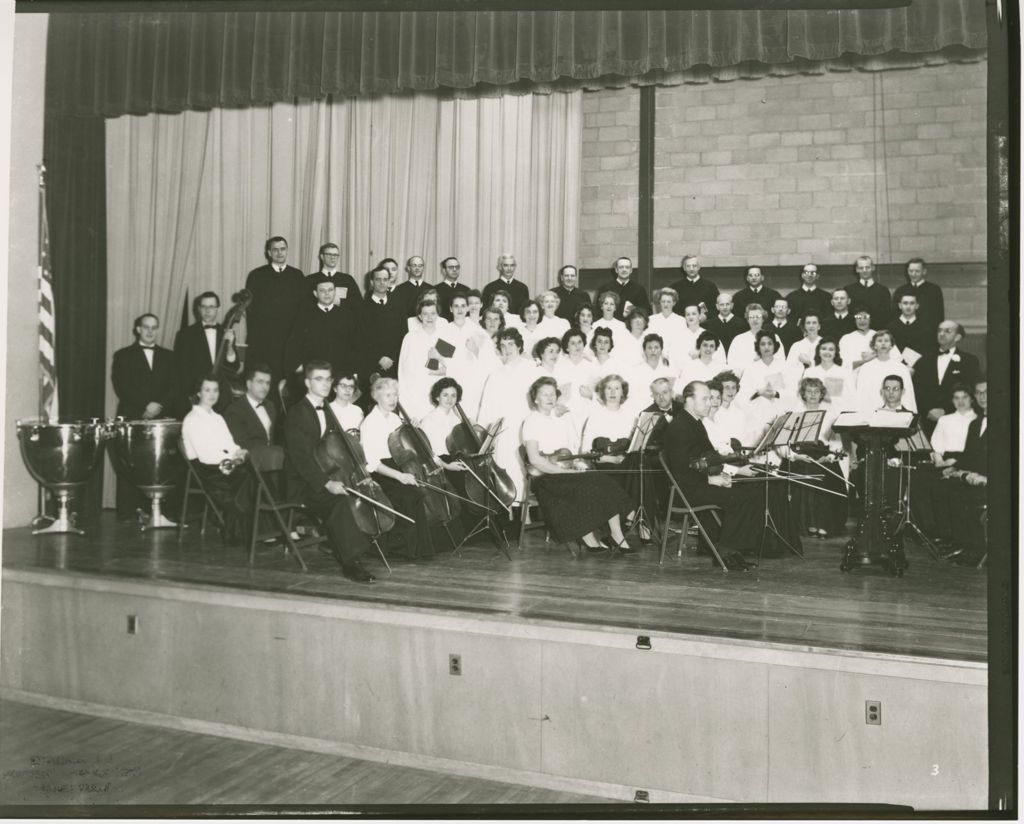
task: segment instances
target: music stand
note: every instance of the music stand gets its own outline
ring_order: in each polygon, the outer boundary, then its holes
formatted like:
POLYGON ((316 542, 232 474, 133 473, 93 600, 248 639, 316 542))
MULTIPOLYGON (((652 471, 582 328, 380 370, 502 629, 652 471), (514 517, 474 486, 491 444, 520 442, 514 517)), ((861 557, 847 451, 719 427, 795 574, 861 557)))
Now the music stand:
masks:
POLYGON ((638 453, 638 467, 640 480, 639 499, 639 505, 629 526, 628 532, 636 528, 638 536, 643 540, 643 534, 641 527, 646 528, 649 535, 660 540, 657 529, 649 519, 646 513, 644 479, 645 472, 644 463, 644 457, 656 422, 661 414, 657 412, 642 411, 640 414, 632 432, 627 453, 638 453))
MULTIPOLYGON (((767 452, 776 450, 782 446, 788 446, 794 430, 792 426, 787 426, 797 420, 792 412, 785 412, 775 418, 754 449, 752 455, 764 454, 767 458, 767 452)), ((764 517, 762 531, 758 546, 757 565, 760 566, 769 533, 773 534, 781 543, 798 557, 804 559, 803 553, 791 545, 779 530, 769 509, 769 482, 774 477, 765 468, 764 473, 764 517)), ((820 420, 817 428, 820 429, 820 420)))
POLYGON ((941 560, 942 554, 931 539, 923 531, 914 520, 910 505, 912 473, 918 469, 912 465, 912 456, 914 452, 926 451, 930 454, 932 449, 929 439, 917 424, 915 428, 909 435, 898 438, 895 447, 903 456, 900 469, 906 469, 906 484, 902 483, 902 470, 900 476, 902 490, 899 499, 901 512, 899 521, 892 533, 893 538, 902 537, 904 532, 908 530, 912 533, 917 543, 928 551, 934 560, 941 560))

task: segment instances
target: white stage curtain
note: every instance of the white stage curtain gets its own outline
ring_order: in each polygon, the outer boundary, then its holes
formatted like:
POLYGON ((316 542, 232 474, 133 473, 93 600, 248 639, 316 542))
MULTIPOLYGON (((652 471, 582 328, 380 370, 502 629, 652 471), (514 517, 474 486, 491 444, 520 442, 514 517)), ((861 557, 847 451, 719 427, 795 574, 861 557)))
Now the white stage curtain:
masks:
MULTIPOLYGON (((519 260, 518 276, 536 293, 554 284, 558 267, 576 260, 580 190, 581 92, 446 100, 430 94, 300 102, 262 107, 113 118, 106 123, 108 265, 107 356, 132 341, 132 319, 151 310, 161 319, 160 344, 171 347, 185 298, 213 288, 226 308, 250 269, 262 264, 265 239, 278 234, 290 240, 289 262, 308 273, 318 269, 317 248, 329 240, 341 245, 342 267, 358 280, 382 257, 423 256, 431 282, 440 279, 439 261, 452 254, 461 258, 463 282, 478 288, 495 277, 498 254, 509 251, 519 260)), ((108 379, 107 408, 112 414, 116 402, 108 379)), ((103 503, 112 504, 111 471, 103 503)))

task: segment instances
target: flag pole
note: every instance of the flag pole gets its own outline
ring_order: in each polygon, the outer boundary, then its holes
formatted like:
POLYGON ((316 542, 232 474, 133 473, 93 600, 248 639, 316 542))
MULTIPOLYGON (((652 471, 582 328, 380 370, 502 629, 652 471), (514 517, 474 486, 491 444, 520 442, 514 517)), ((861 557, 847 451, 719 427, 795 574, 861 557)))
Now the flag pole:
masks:
MULTIPOLYGON (((37 235, 37 283, 38 295, 42 295, 43 290, 44 240, 43 234, 44 230, 43 226, 45 203, 45 177, 46 169, 43 163, 36 164, 38 176, 37 221, 38 230, 37 235)), ((48 423, 46 416, 47 412, 44 397, 44 377, 42 364, 37 355, 38 401, 38 419, 43 423, 48 423)), ((40 497, 43 490, 40 486, 40 497)))

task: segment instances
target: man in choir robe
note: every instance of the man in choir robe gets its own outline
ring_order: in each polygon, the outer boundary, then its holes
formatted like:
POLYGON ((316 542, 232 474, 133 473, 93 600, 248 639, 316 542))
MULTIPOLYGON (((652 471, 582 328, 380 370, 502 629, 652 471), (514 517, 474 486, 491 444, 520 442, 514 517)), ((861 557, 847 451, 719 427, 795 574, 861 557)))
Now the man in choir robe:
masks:
MULTIPOLYGON (((220 298, 215 292, 207 291, 199 295, 193 303, 193 313, 197 318, 197 322, 179 331, 175 337, 174 352, 178 373, 178 390, 180 399, 185 399, 193 392, 198 381, 205 376, 213 374, 215 362, 222 342, 226 341, 225 347, 224 368, 237 373, 240 363, 233 344, 235 336, 233 330, 225 330, 217 318, 220 308, 220 298)), ((214 409, 222 413, 232 399, 230 385, 218 375, 220 394, 214 409)))
POLYGON ((304 278, 300 269, 287 265, 288 245, 286 238, 274 236, 265 243, 265 253, 268 263, 249 272, 246 281, 246 289, 250 291, 252 299, 246 315, 247 333, 246 338, 247 348, 245 357, 247 361, 269 363, 276 381, 285 376, 283 359, 285 346, 300 307, 306 303, 303 287, 304 278))
POLYGON ((598 298, 607 292, 612 292, 620 298, 615 313, 615 319, 624 320, 625 315, 635 307, 641 307, 649 316, 651 312, 651 303, 646 290, 638 283, 631 279, 633 271, 633 263, 629 257, 619 257, 614 263, 613 270, 615 277, 603 283, 596 291, 598 298))
MULTIPOLYGON (((328 361, 337 372, 357 372, 365 366, 363 345, 360 339, 357 319, 347 305, 334 306, 335 285, 330 281, 324 278, 315 287, 316 304, 305 309, 297 319, 285 348, 284 361, 287 376, 302 372, 304 364, 314 361, 328 361)), ((294 378, 291 382, 296 391, 301 391, 296 385, 294 378)))
POLYGON ((687 255, 682 258, 680 267, 685 276, 671 285, 680 297, 674 309, 675 313, 683 316, 686 306, 695 305, 701 310, 701 323, 713 312, 719 292, 718 287, 712 282, 702 277, 700 273, 700 261, 696 256, 687 255))
MULTIPOLYGON (((158 418, 179 416, 183 410, 178 403, 178 376, 173 352, 156 345, 159 321, 155 314, 147 313, 138 317, 133 325, 136 342, 114 353, 111 372, 112 385, 118 400, 115 414, 129 420, 149 420, 158 418)), ((117 499, 116 504, 118 521, 135 520, 137 510, 144 507, 147 499, 138 489, 126 471, 119 471, 117 477, 117 499)))
POLYGON ((371 272, 371 291, 364 301, 361 322, 361 336, 366 356, 366 364, 363 369, 368 381, 363 388, 363 395, 368 405, 371 400, 368 392, 370 375, 376 373, 381 377, 397 378, 397 368, 402 342, 408 328, 404 312, 388 291, 389 277, 386 269, 379 268, 371 272))
POLYGON ((556 316, 567 320, 574 326, 577 312, 584 306, 592 307, 591 298, 586 290, 578 288, 579 275, 577 267, 570 265, 565 265, 558 271, 558 279, 559 285, 552 290, 558 295, 560 302, 555 312, 556 316))
POLYGON ((974 385, 980 373, 978 359, 973 355, 959 349, 959 344, 966 334, 963 326, 952 320, 942 320, 936 333, 938 352, 927 353, 914 365, 913 378, 918 407, 921 412, 922 426, 929 435, 941 415, 953 412, 952 387, 957 384, 974 385))
POLYGON ((854 315, 850 309, 849 295, 844 288, 840 288, 833 291, 830 302, 831 310, 826 312, 822 319, 822 336, 838 341, 845 335, 855 330, 856 326, 854 315))
POLYGON ((396 302, 395 308, 406 318, 413 317, 416 312, 416 307, 421 295, 433 287, 424 279, 425 266, 422 256, 412 256, 407 261, 405 265, 407 280, 395 287, 391 293, 390 299, 396 302))
POLYGON ((791 315, 801 327, 804 316, 808 313, 817 314, 823 324, 828 317, 832 313, 831 294, 817 286, 819 275, 817 265, 808 262, 801 271, 801 286, 787 294, 786 298, 791 310, 791 315))
POLYGON ((875 330, 887 328, 891 315, 891 297, 888 288, 875 280, 875 266, 870 256, 860 256, 856 262, 857 280, 844 288, 851 300, 851 307, 854 312, 863 309, 870 313, 875 330))
POLYGON ((704 456, 716 452, 702 423, 710 411, 710 391, 705 383, 694 381, 684 387, 682 398, 684 411, 673 419, 666 432, 663 452, 671 474, 692 507, 711 503, 720 507, 722 523, 720 531, 714 518, 706 511, 695 514, 714 542, 728 569, 745 570, 751 566, 741 553, 756 551, 761 536, 763 509, 759 502, 763 491, 753 483, 733 485, 733 474, 744 475, 752 474, 747 467, 733 473, 711 474, 692 465, 704 456))
POLYGON ((909 362, 912 358, 904 350, 911 349, 918 355, 931 354, 937 349, 935 338, 936 333, 934 328, 929 328, 920 318, 917 297, 913 294, 905 294, 901 299, 898 304, 899 314, 890 324, 890 329, 893 333, 896 346, 904 353, 905 361, 909 362))
POLYGON ((734 338, 747 331, 748 327, 743 318, 734 313, 734 299, 726 293, 720 293, 715 301, 716 312, 702 325, 706 330, 715 334, 720 340, 726 355, 734 338))
POLYGON ((289 409, 285 422, 286 478, 289 497, 301 502, 325 523, 332 552, 341 565, 343 574, 351 580, 362 583, 373 583, 376 579, 363 566, 360 558, 368 546, 368 538, 359 529, 346 498, 347 493, 342 482, 331 480, 316 461, 315 450, 329 426, 325 406, 332 384, 331 364, 320 360, 311 360, 304 366, 305 395, 289 409))
POLYGON ((497 263, 498 278, 486 284, 482 292, 483 306, 490 307, 494 293, 500 290, 506 291, 509 295, 509 304, 508 311, 514 315, 518 315, 522 308, 522 305, 530 299, 529 290, 525 283, 514 278, 518 263, 513 255, 505 253, 499 256, 497 263))
POLYGON ((322 245, 319 250, 320 267, 318 271, 307 275, 304 281, 304 291, 310 295, 314 294, 317 283, 325 279, 331 281, 335 287, 335 305, 339 305, 344 301, 357 314, 360 307, 360 301, 361 297, 358 286, 352 275, 339 270, 340 256, 340 249, 337 244, 328 242, 322 245))
POLYGON ((771 314, 773 306, 777 300, 781 299, 781 294, 777 291, 764 285, 765 280, 762 268, 758 266, 752 266, 747 269, 745 276, 746 286, 733 295, 734 304, 744 308, 751 303, 757 303, 763 307, 767 314, 771 314))
POLYGON ((452 321, 451 303, 456 295, 467 296, 470 290, 468 286, 458 281, 461 271, 461 265, 458 259, 454 257, 449 257, 442 261, 440 265, 443 277, 441 281, 434 287, 438 295, 438 304, 439 314, 448 321, 452 321))
POLYGON ((945 317, 944 297, 942 290, 938 285, 926 280, 927 272, 925 261, 921 258, 916 257, 908 261, 906 268, 908 282, 900 285, 893 292, 893 307, 897 312, 902 298, 907 295, 914 295, 918 302, 918 317, 930 335, 934 334, 939 324, 945 317))
POLYGON ((774 331, 776 335, 782 343, 783 353, 787 355, 792 344, 801 339, 803 335, 800 328, 792 318, 790 308, 786 299, 780 297, 774 301, 769 310, 772 317, 770 329, 774 331))

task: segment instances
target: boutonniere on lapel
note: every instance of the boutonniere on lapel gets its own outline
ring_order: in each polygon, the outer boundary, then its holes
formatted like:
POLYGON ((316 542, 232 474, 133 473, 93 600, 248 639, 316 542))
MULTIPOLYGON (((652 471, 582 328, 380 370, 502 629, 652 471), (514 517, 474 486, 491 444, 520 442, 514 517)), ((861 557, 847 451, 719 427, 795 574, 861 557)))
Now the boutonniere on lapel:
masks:
POLYGON ((951 361, 955 363, 959 363, 961 361, 961 357, 958 353, 954 353, 951 358, 951 361))

